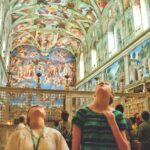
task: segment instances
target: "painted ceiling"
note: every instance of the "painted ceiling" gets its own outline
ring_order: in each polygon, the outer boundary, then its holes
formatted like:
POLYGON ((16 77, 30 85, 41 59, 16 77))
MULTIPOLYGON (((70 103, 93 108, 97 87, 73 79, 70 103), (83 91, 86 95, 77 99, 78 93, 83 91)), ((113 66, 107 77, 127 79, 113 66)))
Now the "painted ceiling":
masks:
POLYGON ((18 0, 12 9, 12 20, 13 24, 12 29, 13 45, 13 49, 18 46, 24 44, 22 45, 28 44, 33 45, 39 49, 43 55, 47 55, 51 49, 55 47, 64 48, 70 50, 73 54, 78 53, 81 47, 84 40, 85 35, 87 34, 88 30, 93 23, 97 20, 100 15, 100 8, 105 6, 109 0, 98 0, 94 3, 93 0, 34 0, 18 0))

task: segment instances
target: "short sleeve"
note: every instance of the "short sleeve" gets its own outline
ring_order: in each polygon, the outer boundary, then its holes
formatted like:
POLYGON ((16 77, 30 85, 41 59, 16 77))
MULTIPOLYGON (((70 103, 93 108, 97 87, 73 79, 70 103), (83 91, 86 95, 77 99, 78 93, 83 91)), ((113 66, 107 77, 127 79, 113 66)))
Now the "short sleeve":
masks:
POLYGON ((77 125, 79 128, 83 128, 86 116, 86 111, 83 107, 82 109, 79 109, 75 114, 73 118, 72 123, 77 125))
POLYGON ((114 113, 116 121, 120 130, 122 131, 127 129, 127 122, 125 118, 121 112, 119 111, 115 111, 114 113))

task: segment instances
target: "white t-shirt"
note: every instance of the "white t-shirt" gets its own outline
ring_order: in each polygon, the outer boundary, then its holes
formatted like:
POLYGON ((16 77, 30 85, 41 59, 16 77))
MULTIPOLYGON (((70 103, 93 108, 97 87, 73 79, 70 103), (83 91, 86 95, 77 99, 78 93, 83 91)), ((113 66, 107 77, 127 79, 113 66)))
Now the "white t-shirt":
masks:
MULTIPOLYGON (((63 137, 60 132, 54 129, 47 127, 45 127, 44 130, 43 134, 40 141, 38 148, 38 150, 69 150, 69 149, 63 137)), ((15 131, 9 138, 7 143, 6 148, 5 150, 33 150, 33 145, 31 137, 30 129, 27 127, 24 128, 20 130, 15 131)), ((35 142, 36 144, 39 136, 35 133, 33 132, 35 142)))

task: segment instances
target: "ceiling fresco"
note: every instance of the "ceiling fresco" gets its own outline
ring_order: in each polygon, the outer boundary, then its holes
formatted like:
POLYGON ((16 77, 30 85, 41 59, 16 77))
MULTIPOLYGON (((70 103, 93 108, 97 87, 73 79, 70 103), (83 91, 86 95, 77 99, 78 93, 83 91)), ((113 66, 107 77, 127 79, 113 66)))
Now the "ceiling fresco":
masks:
POLYGON ((74 3, 69 4, 65 1, 47 1, 49 0, 42 1, 38 0, 37 2, 24 0, 21 0, 14 6, 13 11, 12 17, 13 23, 13 47, 15 47, 22 44, 31 44, 35 45, 38 49, 44 53, 48 54, 49 50, 54 47, 63 47, 72 51, 77 48, 79 44, 83 38, 84 35, 80 28, 81 24, 76 22, 76 19, 82 20, 84 22, 85 20, 85 23, 81 23, 83 27, 84 26, 89 27, 90 20, 87 18, 85 18, 85 16, 88 12, 90 8, 91 7, 86 4, 78 5, 78 9, 80 9, 80 13, 73 9, 70 9, 74 7, 74 3))
POLYGON ((75 59, 71 52, 65 49, 61 48, 53 48, 49 53, 47 56, 42 55, 40 51, 35 47, 27 45, 23 45, 16 48, 12 51, 12 55, 10 63, 11 81, 13 86, 18 87, 27 87, 36 88, 37 86, 37 73, 39 73, 40 71, 41 77, 40 76, 41 84, 41 88, 44 89, 58 89, 60 90, 65 89, 66 81, 65 75, 69 75, 69 79, 68 79, 70 86, 74 86, 75 82, 75 59))
POLYGON ((10 68, 12 75, 12 84, 21 87, 36 87, 36 71, 37 65, 41 67, 42 74, 41 81, 41 87, 44 89, 64 89, 64 76, 66 73, 64 72, 65 68, 70 69, 69 73, 70 79, 70 84, 75 85, 75 70, 74 72, 75 65, 74 65, 76 55, 80 53, 83 49, 82 46, 85 46, 87 41, 85 38, 91 26, 97 21, 101 14, 100 10, 101 6, 103 9, 107 4, 109 0, 98 0, 93 3, 93 0, 29 0, 18 0, 12 8, 12 37, 11 68, 10 68), (58 82, 60 83, 55 83, 55 81, 58 82), (18 64, 16 68, 16 64, 18 64))
POLYGON ((46 54, 48 54, 49 50, 54 47, 63 47, 69 50, 74 54, 79 52, 82 44, 81 44, 91 25, 96 22, 101 13, 99 8, 104 8, 107 4, 109 0, 97 0, 94 4, 92 0, 82 0, 84 1, 78 0, 18 0, 12 9, 12 17, 13 27, 12 25, 13 49, 19 45, 26 44, 31 44, 37 47, 41 51, 46 54))

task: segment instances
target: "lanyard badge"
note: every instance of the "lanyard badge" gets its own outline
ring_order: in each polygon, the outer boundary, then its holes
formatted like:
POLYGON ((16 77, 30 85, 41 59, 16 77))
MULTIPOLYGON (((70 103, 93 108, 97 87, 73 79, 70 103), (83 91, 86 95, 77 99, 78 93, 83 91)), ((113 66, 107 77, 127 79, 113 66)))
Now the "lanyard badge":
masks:
POLYGON ((31 127, 30 130, 31 135, 32 139, 32 142, 34 150, 38 150, 38 147, 42 136, 44 131, 44 126, 41 131, 37 141, 37 145, 35 145, 34 137, 31 127))

